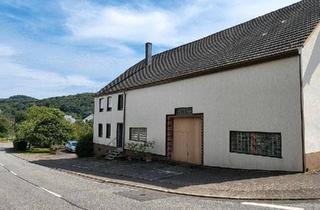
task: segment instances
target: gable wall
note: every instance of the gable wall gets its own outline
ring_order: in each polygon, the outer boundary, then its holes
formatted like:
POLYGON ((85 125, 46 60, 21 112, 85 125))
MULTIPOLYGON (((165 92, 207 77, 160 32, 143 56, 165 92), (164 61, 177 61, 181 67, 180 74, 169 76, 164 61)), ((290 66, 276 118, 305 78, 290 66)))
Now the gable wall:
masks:
POLYGON ((107 96, 102 96, 100 97, 95 98, 94 113, 94 138, 93 140, 95 144, 103 145, 107 145, 110 144, 110 146, 115 146, 116 142, 115 140, 116 136, 117 127, 117 123, 122 123, 123 121, 123 110, 119 111, 117 110, 118 102, 118 96, 118 95, 122 93, 116 94, 107 95, 111 96, 112 110, 110 111, 106 111, 107 107, 107 96), (111 136, 110 138, 106 138, 106 123, 111 124, 111 136), (103 124, 103 136, 101 137, 98 136, 98 125, 99 123, 103 124), (103 111, 99 113, 99 99, 102 98, 103 100, 103 111))
POLYGON ((304 116, 305 138, 306 168, 311 169, 320 168, 320 23, 315 31, 311 35, 307 40, 303 49, 302 50, 302 76, 303 98, 304 116))
POLYGON ((148 139, 157 141, 153 152, 160 155, 166 155, 166 115, 174 113, 174 109, 178 107, 193 107, 193 113, 203 113, 204 123, 204 165, 237 168, 279 170, 302 171, 302 150, 300 97, 299 56, 293 57, 238 69, 199 77, 146 88, 129 91, 127 95, 126 128, 126 142, 129 142, 129 127, 146 127, 148 139), (233 153, 229 153, 229 130, 244 131, 281 132, 282 136, 282 159, 233 153))

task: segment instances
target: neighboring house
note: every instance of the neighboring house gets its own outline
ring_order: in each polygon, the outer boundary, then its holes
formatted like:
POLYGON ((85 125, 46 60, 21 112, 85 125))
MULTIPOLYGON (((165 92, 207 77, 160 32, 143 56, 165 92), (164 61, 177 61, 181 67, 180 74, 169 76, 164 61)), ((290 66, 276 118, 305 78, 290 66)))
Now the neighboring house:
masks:
POLYGON ((95 115, 91 114, 89 115, 85 118, 83 120, 84 124, 85 123, 92 121, 93 121, 94 117, 94 116, 95 115))
POLYGON ((77 120, 70 115, 66 115, 65 114, 64 119, 72 124, 74 124, 76 121, 77 120))
POLYGON ((122 149, 127 142, 156 141, 153 153, 173 160, 202 165, 235 168, 295 171, 303 171, 320 167, 320 23, 320 11, 319 0, 305 0, 292 5, 198 40, 152 56, 151 51, 151 43, 146 43, 146 58, 130 68, 98 92, 95 99, 94 130, 95 153, 102 153, 106 151, 106 147, 111 145, 122 149))

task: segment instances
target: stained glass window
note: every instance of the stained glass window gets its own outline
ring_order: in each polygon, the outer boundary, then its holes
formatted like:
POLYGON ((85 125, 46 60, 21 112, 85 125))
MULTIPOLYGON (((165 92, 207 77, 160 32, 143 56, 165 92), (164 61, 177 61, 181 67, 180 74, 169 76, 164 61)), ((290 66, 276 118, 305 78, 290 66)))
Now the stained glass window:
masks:
POLYGON ((281 133, 276 133, 254 132, 246 132, 234 131, 230 131, 230 152, 241 153, 265 156, 281 158, 282 157, 281 146, 281 133))

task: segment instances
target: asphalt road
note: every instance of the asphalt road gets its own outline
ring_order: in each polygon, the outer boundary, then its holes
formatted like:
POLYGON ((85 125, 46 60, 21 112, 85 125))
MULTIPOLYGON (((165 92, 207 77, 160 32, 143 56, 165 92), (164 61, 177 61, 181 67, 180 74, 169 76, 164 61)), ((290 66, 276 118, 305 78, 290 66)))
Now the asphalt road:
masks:
POLYGON ((320 209, 320 201, 307 201, 297 202, 283 201, 274 203, 261 201, 238 201, 209 199, 175 195, 117 185, 101 183, 71 175, 41 166, 27 162, 9 154, 0 148, 0 209, 8 210, 9 209, 60 209, 131 209, 212 209, 230 209, 247 210, 256 209, 260 210, 269 209, 284 209, 291 210, 314 209, 320 209))

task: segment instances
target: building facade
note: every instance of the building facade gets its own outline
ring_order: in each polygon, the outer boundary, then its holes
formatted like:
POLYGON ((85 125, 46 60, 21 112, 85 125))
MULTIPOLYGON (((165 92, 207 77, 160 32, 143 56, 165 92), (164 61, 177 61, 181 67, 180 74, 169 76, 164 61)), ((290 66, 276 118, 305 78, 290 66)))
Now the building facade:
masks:
POLYGON ((320 48, 319 1, 306 0, 197 41, 153 56, 150 55, 151 43, 146 44, 146 59, 133 66, 100 91, 95 99, 94 132, 95 154, 103 154, 110 145, 122 150, 128 142, 155 142, 152 152, 171 160, 201 165, 235 168, 292 171, 305 171, 320 167, 320 48), (237 45, 239 43, 252 42, 254 46, 237 45), (232 34, 237 34, 230 42, 232 34), (301 33, 294 32, 298 27, 301 33), (230 51, 232 45, 238 46, 230 51), (267 28, 267 32, 260 33, 267 28), (255 26, 254 31, 251 26, 255 26), (253 35, 248 37, 248 33, 253 35), (289 38, 283 36, 287 34, 289 38), (255 25, 259 22, 260 26, 255 25))

